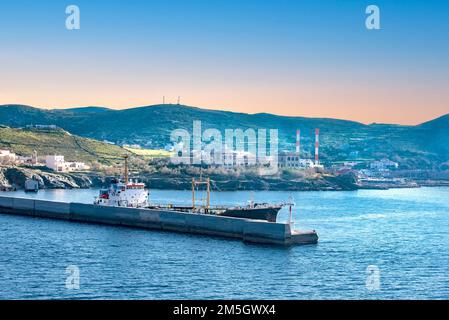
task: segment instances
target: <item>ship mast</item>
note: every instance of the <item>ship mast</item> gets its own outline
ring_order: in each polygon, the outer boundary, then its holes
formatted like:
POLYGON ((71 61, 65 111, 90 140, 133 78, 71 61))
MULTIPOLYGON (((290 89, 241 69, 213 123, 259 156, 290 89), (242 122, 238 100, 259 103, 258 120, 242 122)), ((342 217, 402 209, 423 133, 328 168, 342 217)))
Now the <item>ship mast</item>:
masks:
POLYGON ((125 155, 124 157, 125 161, 124 176, 124 180, 125 184, 128 184, 129 179, 128 168, 128 155, 125 155))
MULTIPOLYGON (((204 209, 207 210, 210 208, 210 178, 205 179, 204 181, 201 177, 199 181, 194 178, 192 178, 192 208, 194 211, 197 207, 196 204, 197 200, 201 201, 205 201, 204 209), (206 199, 197 199, 195 196, 196 186, 206 185, 206 199)), ((201 208, 201 206, 198 207, 201 208)))

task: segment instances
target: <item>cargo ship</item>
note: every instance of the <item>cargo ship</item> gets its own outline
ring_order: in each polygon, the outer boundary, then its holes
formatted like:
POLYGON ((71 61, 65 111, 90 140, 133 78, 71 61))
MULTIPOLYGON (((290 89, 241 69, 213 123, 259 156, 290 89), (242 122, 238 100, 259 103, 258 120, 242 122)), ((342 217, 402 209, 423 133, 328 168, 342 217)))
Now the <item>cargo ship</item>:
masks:
POLYGON ((240 206, 210 206, 210 179, 201 180, 192 179, 192 206, 179 206, 167 204, 159 205, 149 203, 149 191, 145 188, 145 184, 140 182, 129 180, 128 175, 128 170, 127 157, 125 157, 125 169, 123 182, 118 179, 113 179, 109 188, 100 190, 99 196, 95 199, 94 204, 98 205, 107 206, 141 208, 156 209, 214 215, 259 220, 264 220, 270 222, 276 222, 277 216, 280 210, 289 203, 274 204, 266 203, 256 203, 252 200, 248 205, 240 206), (196 194, 197 188, 204 185, 206 186, 206 199, 197 199, 196 194))

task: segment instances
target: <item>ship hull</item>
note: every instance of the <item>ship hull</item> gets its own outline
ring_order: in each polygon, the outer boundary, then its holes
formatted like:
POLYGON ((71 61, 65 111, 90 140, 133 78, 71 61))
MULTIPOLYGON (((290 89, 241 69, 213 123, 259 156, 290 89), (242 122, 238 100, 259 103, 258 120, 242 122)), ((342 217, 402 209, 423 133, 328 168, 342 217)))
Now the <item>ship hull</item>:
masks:
POLYGON ((220 215, 225 216, 240 218, 244 218, 258 220, 263 220, 271 222, 276 222, 277 215, 282 207, 280 206, 272 206, 274 207, 258 208, 230 208, 225 210, 224 212, 220 213, 220 215))

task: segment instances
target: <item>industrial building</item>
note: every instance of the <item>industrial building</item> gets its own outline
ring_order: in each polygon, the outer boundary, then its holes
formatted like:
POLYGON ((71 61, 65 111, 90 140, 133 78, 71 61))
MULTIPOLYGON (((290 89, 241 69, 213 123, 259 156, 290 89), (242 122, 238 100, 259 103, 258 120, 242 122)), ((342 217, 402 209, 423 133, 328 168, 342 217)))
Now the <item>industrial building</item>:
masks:
POLYGON ((279 153, 278 160, 278 166, 281 168, 293 168, 297 169, 320 168, 324 168, 319 162, 319 136, 320 132, 318 128, 315 131, 315 149, 314 160, 301 158, 301 133, 299 129, 296 132, 296 148, 295 152, 287 151, 283 151, 279 153))

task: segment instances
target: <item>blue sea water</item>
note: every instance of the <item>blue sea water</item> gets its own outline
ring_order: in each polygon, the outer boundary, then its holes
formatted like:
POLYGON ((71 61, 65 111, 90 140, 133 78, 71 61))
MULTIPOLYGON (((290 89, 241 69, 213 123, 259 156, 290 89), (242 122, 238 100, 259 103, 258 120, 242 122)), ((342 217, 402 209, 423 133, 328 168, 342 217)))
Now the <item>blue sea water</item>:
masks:
MULTIPOLYGON (((320 237, 319 244, 286 248, 249 244, 240 241, 194 235, 75 223, 0 214, 0 299, 277 299, 449 299, 449 188, 423 188, 419 189, 363 190, 348 192, 253 192, 255 201, 286 201, 292 194, 297 204, 294 210, 295 227, 301 229, 316 229, 320 237), (66 288, 66 267, 75 265, 79 270, 79 289, 66 288), (374 287, 370 280, 372 267, 378 271, 374 287)), ((2 194, 62 201, 91 202, 97 190, 53 190, 31 195, 19 192, 2 194)), ((188 203, 190 199, 189 191, 163 191, 153 190, 150 197, 153 202, 188 203)), ((214 192, 211 197, 214 203, 245 203, 252 196, 250 192, 214 192)), ((283 209, 278 220, 285 221, 288 213, 283 209)))

